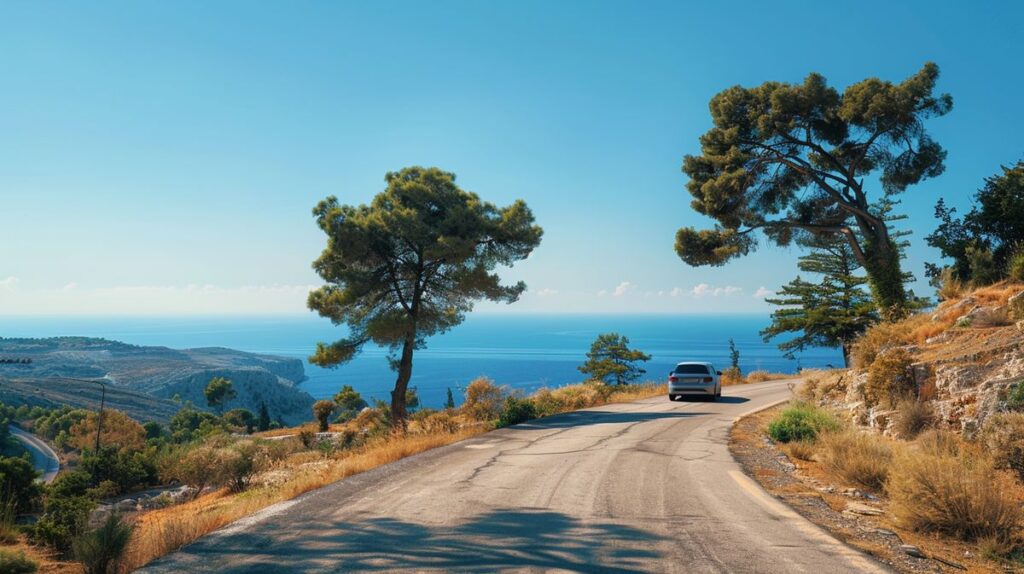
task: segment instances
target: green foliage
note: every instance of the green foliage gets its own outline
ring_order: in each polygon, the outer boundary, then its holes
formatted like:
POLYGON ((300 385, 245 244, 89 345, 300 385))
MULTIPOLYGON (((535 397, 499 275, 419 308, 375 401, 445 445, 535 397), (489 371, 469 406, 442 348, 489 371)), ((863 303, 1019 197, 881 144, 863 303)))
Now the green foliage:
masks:
MULTIPOLYGON (((1013 272, 1014 255, 1024 243, 1024 161, 1019 161, 1014 167, 1002 167, 1002 173, 987 178, 982 188, 975 193, 973 209, 961 218, 956 216, 956 208, 947 208, 942 198, 935 206, 935 214, 940 223, 935 232, 925 238, 929 245, 940 250, 943 257, 952 260, 951 268, 957 279, 977 285, 989 284, 1013 272)), ((928 263, 928 275, 935 278, 941 273, 942 267, 928 263)), ((1024 255, 1017 267, 1024 277, 1024 255)))
POLYGON ((734 369, 741 374, 739 363, 740 357, 740 353, 735 344, 734 340, 731 337, 729 340, 729 345, 730 367, 734 369))
POLYGON ((392 424, 404 428, 406 416, 406 389, 411 376, 413 352, 425 345, 427 337, 444 332, 461 323, 479 299, 514 303, 526 287, 523 282, 504 287, 494 269, 525 259, 540 242, 542 232, 523 200, 501 209, 456 186, 454 174, 435 168, 410 167, 386 175, 387 188, 368 205, 342 205, 333 195, 318 204, 313 213, 329 244, 313 266, 328 285, 310 293, 308 307, 348 329, 348 337, 329 344, 320 343, 310 362, 327 367, 349 362, 367 341, 392 349, 397 378, 392 396, 392 424))
POLYGON ((38 563, 26 556, 23 551, 13 552, 15 551, 0 549, 0 573, 7 574, 31 574, 37 572, 38 568, 38 563))
POLYGON ((1024 282, 1024 243, 1020 243, 1011 253, 1008 260, 1006 268, 1006 275, 1010 280, 1018 282, 1024 282))
POLYGON ((120 492, 126 492, 141 486, 147 486, 157 483, 157 471, 155 463, 155 450, 150 447, 141 451, 132 451, 120 450, 114 447, 103 447, 98 451, 88 450, 83 453, 79 464, 80 468, 92 477, 92 484, 96 485, 105 481, 109 481, 117 485, 120 492))
POLYGON ((87 496, 76 496, 66 497, 47 495, 44 510, 34 528, 34 536, 40 541, 58 550, 65 552, 71 549, 72 541, 85 530, 89 515, 96 504, 92 498, 87 496))
POLYGON ((209 406, 217 409, 218 413, 222 413, 226 403, 234 399, 237 395, 230 380, 222 377, 215 377, 209 381, 204 390, 204 395, 209 406))
POLYGON ((499 417, 497 425, 499 428, 513 425, 537 418, 537 411, 535 406, 531 399, 522 397, 511 396, 506 399, 504 407, 499 417))
POLYGON ((864 288, 867 278, 855 273, 861 267, 847 243, 830 239, 813 239, 804 243, 811 251, 799 258, 798 266, 801 271, 821 276, 818 282, 806 281, 798 277, 786 285, 773 297, 767 298, 767 302, 778 307, 772 314, 772 323, 760 333, 766 342, 783 334, 790 333, 796 335, 778 345, 786 357, 793 358, 797 352, 816 347, 840 347, 843 351, 844 361, 848 366, 851 345, 872 324, 879 318, 870 295, 864 288))
POLYGON ((808 233, 845 239, 867 271, 875 301, 885 314, 896 313, 907 303, 897 249, 883 215, 870 202, 864 183, 877 175, 886 194, 893 195, 922 180, 942 174, 945 151, 924 131, 923 120, 946 114, 953 105, 949 95, 933 95, 939 67, 929 62, 916 74, 897 85, 871 77, 848 87, 842 94, 827 85, 822 75, 812 73, 799 85, 769 81, 755 88, 731 87, 717 94, 709 103, 714 126, 700 138, 702 155, 684 157, 683 171, 690 177, 686 187, 693 197, 691 208, 718 221, 713 230, 679 229, 675 251, 689 265, 720 265, 757 247, 754 231, 759 230, 772 242, 783 247, 808 233))
POLYGON ((17 503, 17 512, 25 512, 30 510, 37 504, 40 491, 35 481, 39 474, 27 458, 19 457, 0 457, 0 493, 13 496, 17 503))
POLYGON ((840 429, 840 423, 827 411, 810 403, 800 402, 795 402, 783 410, 768 426, 768 434, 775 441, 785 443, 793 441, 814 441, 820 433, 828 431, 836 431, 840 429))
POLYGON ((455 403, 453 394, 450 386, 447 390, 447 395, 445 403, 445 408, 450 409, 455 409, 455 403))
POLYGON ((256 423, 256 417, 250 410, 243 408, 236 408, 226 412, 223 416, 224 422, 234 427, 244 428, 246 433, 250 434, 254 431, 256 423))
POLYGON ((630 383, 640 378, 646 371, 636 363, 649 361, 651 356, 638 350, 629 348, 629 338, 616 333, 605 333, 599 335, 592 344, 587 355, 587 360, 578 370, 594 379, 609 383, 613 382, 619 385, 630 383))
POLYGON ((62 431, 67 435, 74 426, 87 418, 92 413, 83 409, 75 409, 65 406, 58 409, 53 410, 38 418, 33 425, 33 432, 38 435, 50 440, 54 440, 62 431))
POLYGON ((318 422, 320 432, 326 432, 329 427, 329 418, 337 408, 337 406, 334 402, 326 400, 319 400, 313 404, 312 409, 314 417, 318 422))
POLYGON ((47 497, 65 498, 80 496, 86 496, 93 483, 92 477, 88 472, 81 470, 73 470, 59 473, 57 477, 47 488, 47 497))
POLYGON ((1024 412, 1024 382, 1013 385, 1009 390, 1005 402, 1006 409, 1011 411, 1024 412))
POLYGON ((360 411, 368 406, 367 402, 360 395, 351 385, 344 385, 338 393, 334 397, 334 401, 338 407, 338 415, 337 420, 342 421, 346 421, 355 417, 360 411))
POLYGON ((117 570, 117 566, 127 546, 132 533, 132 526, 122 521, 118 515, 112 514, 97 528, 86 532, 73 539, 73 553, 76 559, 84 565, 87 574, 106 574, 117 570))
POLYGON ((181 443, 204 437, 217 432, 224 430, 224 422, 214 414, 198 410, 187 405, 173 416, 169 424, 169 428, 174 442, 181 443))
POLYGON ((160 423, 154 421, 150 421, 143 424, 144 431, 145 431, 147 440, 159 439, 164 437, 165 429, 160 423))

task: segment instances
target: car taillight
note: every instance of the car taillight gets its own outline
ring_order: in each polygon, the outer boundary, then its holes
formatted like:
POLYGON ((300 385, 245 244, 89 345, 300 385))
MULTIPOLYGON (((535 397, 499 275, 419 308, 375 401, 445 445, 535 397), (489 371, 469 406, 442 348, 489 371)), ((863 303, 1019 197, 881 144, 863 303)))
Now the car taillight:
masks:
POLYGON ((678 380, 676 376, 674 375, 670 375, 669 377, 669 381, 674 382, 675 382, 678 380))
POLYGON ((703 382, 708 383, 713 381, 714 380, 710 377, 705 377, 704 379, 703 377, 703 382))

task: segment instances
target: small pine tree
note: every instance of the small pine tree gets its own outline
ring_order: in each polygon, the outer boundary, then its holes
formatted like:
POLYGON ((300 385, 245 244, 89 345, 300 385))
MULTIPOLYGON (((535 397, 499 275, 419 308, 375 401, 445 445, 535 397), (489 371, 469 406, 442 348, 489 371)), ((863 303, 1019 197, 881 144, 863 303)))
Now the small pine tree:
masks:
POLYGON ((261 401, 257 426, 258 431, 263 432, 269 430, 271 425, 271 419, 265 402, 261 401))
POLYGON ((234 399, 237 395, 230 380, 222 377, 216 377, 210 380, 203 392, 209 406, 215 408, 219 415, 223 413, 224 406, 230 401, 234 399))
POLYGON ((453 394, 450 386, 447 390, 447 397, 445 405, 445 408, 450 409, 455 408, 455 404, 453 394))
POLYGON ((855 339, 879 318, 879 313, 865 287, 867 278, 856 273, 859 267, 851 248, 845 242, 823 239, 805 242, 811 249, 809 253, 800 257, 798 266, 801 271, 821 276, 820 282, 810 282, 798 277, 783 287, 775 296, 765 299, 768 303, 780 307, 772 313, 772 323, 760 333, 765 342, 786 333, 792 333, 796 336, 777 345, 787 358, 793 358, 796 352, 812 347, 839 347, 843 350, 844 360, 848 365, 850 347, 855 339))
POLYGON ((599 335, 592 344, 585 363, 577 369, 581 372, 590 375, 593 379, 622 385, 632 382, 647 372, 636 364, 650 360, 651 356, 638 350, 629 348, 629 338, 616 333, 606 333, 599 335))
POLYGON ((729 340, 729 351, 731 367, 738 372, 740 371, 739 362, 740 357, 740 353, 735 344, 734 340, 731 337, 729 340))

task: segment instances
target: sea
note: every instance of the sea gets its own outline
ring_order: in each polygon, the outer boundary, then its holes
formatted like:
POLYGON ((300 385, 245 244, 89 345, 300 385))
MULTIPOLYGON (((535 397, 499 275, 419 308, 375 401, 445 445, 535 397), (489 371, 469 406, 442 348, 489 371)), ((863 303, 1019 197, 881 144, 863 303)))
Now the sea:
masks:
MULTIPOLYGON (((811 348, 794 359, 785 358, 774 342, 764 343, 758 333, 770 322, 767 314, 673 315, 581 314, 470 314, 464 323, 448 332, 428 339, 426 348, 416 351, 411 385, 416 387, 423 407, 442 407, 449 388, 458 402, 467 383, 483 375, 510 389, 528 393, 541 387, 554 387, 582 381, 583 375, 577 370, 598 333, 619 332, 629 338, 632 346, 653 356, 644 366, 646 379, 662 381, 677 362, 688 360, 712 361, 720 370, 729 364, 729 339, 733 339, 740 354, 740 369, 793 373, 802 368, 841 366, 843 357, 838 349, 811 348)), ((317 399, 331 397, 344 385, 351 385, 367 399, 387 400, 395 378, 387 361, 388 350, 369 345, 350 363, 331 369, 311 365, 307 359, 319 341, 330 342, 345 335, 344 329, 316 316, 210 317, 20 317, 0 319, 0 337, 91 336, 138 345, 176 348, 217 347, 303 359, 308 379, 299 385, 317 399)))

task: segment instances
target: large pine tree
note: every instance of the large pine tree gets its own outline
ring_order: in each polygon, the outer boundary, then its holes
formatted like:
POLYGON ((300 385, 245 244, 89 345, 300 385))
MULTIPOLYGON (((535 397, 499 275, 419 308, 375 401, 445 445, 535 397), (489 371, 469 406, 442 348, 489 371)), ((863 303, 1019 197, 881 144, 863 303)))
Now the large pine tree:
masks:
POLYGON ((805 245, 811 250, 799 258, 798 268, 803 272, 821 277, 816 283, 798 277, 786 285, 773 297, 765 300, 779 308, 772 313, 772 323, 760 333, 766 342, 783 334, 792 333, 797 335, 779 344, 779 348, 791 359, 797 352, 809 347, 838 347, 842 349, 845 363, 849 363, 849 349, 854 339, 880 318, 867 288, 867 277, 858 273, 861 267, 851 248, 846 242, 825 238, 814 238, 805 245))

